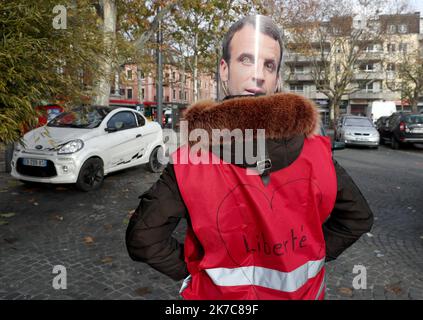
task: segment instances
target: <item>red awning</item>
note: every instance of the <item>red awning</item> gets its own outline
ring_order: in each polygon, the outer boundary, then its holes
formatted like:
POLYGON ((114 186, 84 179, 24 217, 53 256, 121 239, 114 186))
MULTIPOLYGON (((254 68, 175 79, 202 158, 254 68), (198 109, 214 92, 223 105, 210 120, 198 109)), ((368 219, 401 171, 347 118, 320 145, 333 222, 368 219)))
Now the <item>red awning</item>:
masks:
POLYGON ((400 101, 402 100, 397 100, 396 99, 395 104, 400 106, 403 105, 405 106, 409 106, 409 102, 408 100, 404 100, 400 101))

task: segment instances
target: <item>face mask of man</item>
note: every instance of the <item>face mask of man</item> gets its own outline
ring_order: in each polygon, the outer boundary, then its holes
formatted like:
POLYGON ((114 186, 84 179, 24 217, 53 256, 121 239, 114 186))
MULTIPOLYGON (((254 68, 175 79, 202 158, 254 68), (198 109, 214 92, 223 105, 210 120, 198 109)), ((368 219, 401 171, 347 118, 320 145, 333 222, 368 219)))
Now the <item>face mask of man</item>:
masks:
POLYGON ((226 95, 252 95, 263 94, 268 95, 272 94, 276 91, 278 84, 278 67, 280 62, 281 50, 279 42, 270 35, 263 33, 262 26, 263 20, 268 18, 261 16, 255 16, 255 26, 247 22, 242 28, 234 33, 228 47, 229 55, 229 62, 223 58, 220 62, 220 79, 226 95))

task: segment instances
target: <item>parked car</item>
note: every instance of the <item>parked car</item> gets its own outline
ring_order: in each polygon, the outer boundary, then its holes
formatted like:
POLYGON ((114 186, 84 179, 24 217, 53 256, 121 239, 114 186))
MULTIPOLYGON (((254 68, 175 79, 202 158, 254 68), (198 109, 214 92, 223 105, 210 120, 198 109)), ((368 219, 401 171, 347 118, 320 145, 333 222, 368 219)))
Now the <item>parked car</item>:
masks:
POLYGON ((388 127, 389 121, 389 116, 383 116, 385 117, 380 117, 375 124, 377 130, 378 130, 380 138, 380 142, 379 142, 381 145, 384 144, 384 139, 381 138, 385 135, 385 133, 388 127))
POLYGON ((337 127, 335 139, 337 141, 343 141, 347 145, 357 145, 366 146, 374 148, 378 148, 379 142, 379 133, 369 118, 360 116, 346 115, 341 118, 340 122, 337 123, 337 127))
POLYGON ((381 143, 390 143, 393 149, 399 149, 403 144, 423 143, 423 114, 419 113, 410 113, 398 112, 393 114, 386 120, 386 124, 384 128, 381 132, 381 143))
POLYGON ((339 141, 338 137, 339 135, 339 130, 341 126, 342 122, 343 124, 343 119, 344 119, 346 115, 343 115, 339 116, 335 124, 334 129, 334 139, 335 141, 339 141))
MULTIPOLYGON (((36 127, 40 127, 44 125, 58 115, 64 111, 64 109, 62 106, 55 104, 45 105, 37 106, 34 108, 37 114, 37 118, 36 127)), ((5 170, 8 174, 11 172, 11 164, 13 156, 14 143, 9 143, 11 144, 6 145, 5 152, 5 170)), ((24 123, 21 130, 22 134, 24 134, 33 129, 24 123)))
MULTIPOLYGON (((332 143, 332 151, 337 150, 341 150, 345 149, 345 143, 341 141, 337 141, 333 140, 332 143)), ((323 123, 321 123, 320 128, 320 133, 318 133, 322 136, 328 136, 324 127, 323 123)))
POLYGON ((379 118, 375 123, 376 128, 378 131, 383 127, 386 125, 386 120, 390 117, 388 116, 383 116, 379 118))
POLYGON ((30 131, 23 137, 23 145, 16 143, 12 163, 12 176, 23 181, 49 183, 75 183, 78 188, 84 191, 94 190, 101 186, 106 175, 112 172, 147 163, 151 171, 156 172, 162 168, 159 159, 164 149, 162 129, 159 124, 147 121, 140 112, 127 108, 116 108, 97 106, 84 106, 61 114, 52 120, 45 126, 30 131))
POLYGON ((374 123, 376 123, 380 117, 389 117, 392 113, 396 112, 396 105, 394 101, 373 101, 369 106, 367 109, 367 117, 371 118, 374 123))

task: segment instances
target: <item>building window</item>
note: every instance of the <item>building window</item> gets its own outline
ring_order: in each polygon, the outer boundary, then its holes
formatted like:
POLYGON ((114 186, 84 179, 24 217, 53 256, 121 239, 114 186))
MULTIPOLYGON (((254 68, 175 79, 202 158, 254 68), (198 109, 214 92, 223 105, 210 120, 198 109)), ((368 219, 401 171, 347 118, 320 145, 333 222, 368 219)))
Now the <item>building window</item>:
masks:
POLYGON ((367 63, 369 64, 364 64, 360 66, 360 70, 366 72, 374 72, 375 70, 375 65, 372 63, 367 63))
POLYGON ((392 25, 388 25, 387 28, 387 33, 392 34, 396 33, 396 26, 391 24, 392 25))
POLYGON ((400 43, 399 47, 399 51, 405 53, 407 52, 407 43, 400 43))
POLYGON ((182 91, 180 89, 179 94, 179 100, 182 100, 183 99, 182 95, 182 91))
POLYGON ((128 88, 127 91, 127 99, 132 99, 133 95, 132 97, 132 91, 133 93, 132 88, 128 88))
POLYGON ((182 81, 182 75, 183 74, 179 73, 179 81, 182 81))
POLYGON ((185 90, 184 97, 185 99, 183 100, 187 101, 187 92, 185 90))
POLYGON ((304 66, 295 66, 294 71, 295 74, 303 74, 304 72, 304 66))
POLYGON ((359 83, 359 87, 362 91, 369 92, 373 92, 374 88, 373 87, 373 82, 370 83, 366 82, 361 82, 359 83))
POLYGON ((371 44, 366 47, 366 52, 379 52, 379 48, 377 44, 371 44))
POLYGON ((293 85, 291 83, 290 87, 290 91, 295 92, 304 92, 304 85, 301 84, 293 85))
POLYGON ((126 91, 124 90, 126 89, 122 88, 119 90, 119 95, 124 96, 125 96, 126 91))
POLYGON ((402 34, 404 34, 408 32, 408 26, 405 24, 400 24, 402 25, 398 25, 398 32, 402 34))
POLYGON ((145 90, 146 89, 142 88, 142 99, 146 98, 145 97, 145 90))
POLYGON ((172 96, 173 100, 176 100, 176 91, 177 90, 173 89, 173 93, 172 96))
POLYGON ((395 70, 395 64, 393 63, 388 63, 387 66, 387 71, 394 72, 395 70))
POLYGON ((169 102, 169 96, 165 96, 165 102, 169 102))
POLYGON ((127 78, 128 80, 132 80, 132 70, 128 69, 130 70, 127 70, 127 78))
POLYGON ((390 54, 391 53, 395 52, 396 48, 395 44, 390 43, 390 44, 387 45, 387 50, 390 54))

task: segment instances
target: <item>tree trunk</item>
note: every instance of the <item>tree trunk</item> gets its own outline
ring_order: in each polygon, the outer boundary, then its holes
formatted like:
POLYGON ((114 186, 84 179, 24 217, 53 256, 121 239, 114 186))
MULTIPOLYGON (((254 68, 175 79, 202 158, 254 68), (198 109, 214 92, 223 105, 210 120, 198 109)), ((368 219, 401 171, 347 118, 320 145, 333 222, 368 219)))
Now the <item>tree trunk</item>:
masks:
POLYGON ((339 104, 340 98, 336 97, 335 97, 329 100, 330 123, 329 125, 331 129, 335 127, 335 124, 339 116, 339 104))
POLYGON ((410 101, 410 102, 412 110, 413 113, 417 113, 418 111, 418 101, 420 100, 415 98, 410 101))
POLYGON ((137 78, 138 96, 138 100, 141 104, 142 103, 144 98, 142 94, 142 80, 141 71, 138 66, 137 69, 137 78))
POLYGON ((94 103, 97 105, 109 105, 109 99, 111 84, 113 57, 116 35, 116 19, 117 14, 116 5, 114 0, 101 0, 104 9, 103 12, 103 19, 104 45, 105 49, 104 56, 101 56, 100 69, 100 73, 98 81, 96 83, 94 93, 94 103))
POLYGON ((193 78, 194 102, 198 101, 198 54, 197 50, 198 40, 198 35, 196 32, 194 40, 194 67, 193 78))
POLYGON ((118 96, 116 95, 120 95, 120 78, 119 78, 120 76, 118 71, 116 72, 115 73, 115 79, 114 90, 113 95, 118 96))

